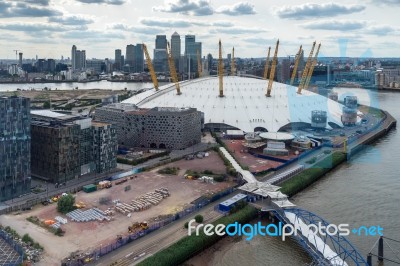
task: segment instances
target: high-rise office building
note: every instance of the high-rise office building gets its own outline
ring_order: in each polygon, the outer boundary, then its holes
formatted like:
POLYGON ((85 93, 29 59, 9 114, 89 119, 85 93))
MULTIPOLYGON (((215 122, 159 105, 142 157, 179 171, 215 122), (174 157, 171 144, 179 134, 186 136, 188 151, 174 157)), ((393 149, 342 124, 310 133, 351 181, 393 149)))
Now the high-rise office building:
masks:
POLYGON ((134 71, 138 73, 143 72, 144 70, 144 55, 143 44, 136 44, 135 48, 134 57, 134 71))
POLYGON ((166 35, 156 35, 155 48, 156 49, 166 49, 167 47, 167 42, 166 35))
POLYGON ((15 97, 0 97, 0 201, 5 201, 26 193, 30 192, 31 182, 31 173, 30 166, 31 158, 30 154, 31 136, 31 132, 30 125, 31 121, 30 108, 30 100, 27 98, 15 97))
POLYGON ((179 64, 180 62, 181 50, 181 42, 180 35, 176 32, 174 32, 171 37, 171 50, 172 56, 174 60, 175 66, 177 70, 178 72, 180 68, 179 64))
MULTIPOLYGON (((199 53, 201 58, 202 54, 202 43, 200 42, 196 42, 195 39, 195 35, 186 35, 185 38, 185 57, 186 55, 188 61, 187 68, 190 66, 190 71, 192 76, 196 71, 197 73, 197 50, 199 53)), ((186 69, 186 71, 189 71, 189 69, 186 69)))
POLYGON ((121 59, 121 51, 120 49, 116 49, 115 52, 115 57, 114 62, 115 68, 113 69, 117 70, 121 70, 122 65, 121 62, 122 64, 121 59))
POLYGON ((72 46, 71 57, 72 71, 78 70, 82 70, 86 69, 86 51, 84 50, 77 50, 77 48, 75 45, 72 46))
POLYGON ((134 66, 135 50, 135 45, 130 44, 126 46, 126 50, 125 63, 132 67, 134 66))
POLYGON ((284 58, 281 63, 280 66, 280 77, 277 79, 282 83, 288 83, 291 77, 290 74, 290 59, 286 58, 284 58))
POLYGON ((19 67, 22 67, 22 62, 23 54, 21 51, 19 54, 19 67))
POLYGON ((166 35, 157 35, 156 38, 155 42, 154 57, 153 56, 154 63, 153 61, 155 71, 158 72, 166 72, 168 71, 167 50, 167 42, 166 35))
POLYGON ((71 57, 72 71, 76 70, 76 53, 77 49, 75 45, 72 46, 71 57))

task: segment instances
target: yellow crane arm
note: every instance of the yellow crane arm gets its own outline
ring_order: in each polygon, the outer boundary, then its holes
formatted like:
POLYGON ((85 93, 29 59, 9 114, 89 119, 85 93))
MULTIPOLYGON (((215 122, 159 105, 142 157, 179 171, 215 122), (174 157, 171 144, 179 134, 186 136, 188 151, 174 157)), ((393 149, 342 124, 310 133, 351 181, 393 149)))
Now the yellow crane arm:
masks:
POLYGON ((298 52, 296 56, 295 62, 292 75, 291 78, 290 85, 293 85, 295 78, 297 74, 297 71, 301 55, 302 51, 302 45, 301 45, 298 52))
POLYGON ((198 49, 197 52, 197 61, 198 69, 198 73, 199 79, 202 75, 202 64, 200 54, 198 49))
POLYGON ((269 97, 271 96, 271 92, 274 78, 275 74, 276 67, 277 63, 277 58, 279 43, 279 38, 276 44, 273 60, 271 67, 271 71, 268 83, 267 91, 266 96, 269 97))
POLYGON ((168 62, 171 76, 172 80, 175 84, 177 92, 177 95, 181 95, 180 87, 176 71, 173 57, 172 56, 172 55, 169 42, 167 42, 167 48, 168 62))
POLYGON ((147 64, 151 77, 152 81, 154 85, 155 90, 158 91, 159 89, 158 81, 153 67, 152 62, 147 49, 147 47, 143 42, 143 48, 145 55, 147 64))
POLYGON ((266 62, 265 66, 263 79, 266 80, 268 75, 269 66, 270 54, 271 47, 268 48, 268 53, 266 62))
POLYGON ((300 83, 298 89, 297 93, 300 94, 304 86, 307 76, 311 63, 311 61, 313 54, 315 48, 316 42, 314 41, 313 45, 306 63, 305 69, 304 69, 300 83))
POLYGON ((219 85, 219 97, 224 97, 223 88, 223 77, 224 71, 223 66, 222 53, 222 49, 221 40, 219 40, 219 58, 218 67, 219 85))
POLYGON ((234 51, 235 51, 234 46, 232 50, 231 66, 231 75, 234 76, 235 74, 236 68, 235 64, 235 60, 234 51))
POLYGON ((317 63, 317 59, 321 45, 320 43, 317 48, 316 55, 315 53, 314 60, 313 59, 312 64, 308 73, 307 79, 303 88, 303 89, 307 89, 309 86, 314 69, 314 68, 317 63))

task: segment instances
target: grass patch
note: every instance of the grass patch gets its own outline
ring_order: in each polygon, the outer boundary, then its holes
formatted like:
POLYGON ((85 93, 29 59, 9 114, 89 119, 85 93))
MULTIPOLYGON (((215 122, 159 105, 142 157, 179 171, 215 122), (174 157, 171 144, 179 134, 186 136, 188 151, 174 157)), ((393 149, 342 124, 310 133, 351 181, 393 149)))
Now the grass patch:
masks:
MULTIPOLYGON (((160 251, 148 258, 138 264, 140 266, 171 266, 180 265, 193 256, 198 253, 211 246, 223 237, 215 234, 211 236, 206 236, 202 231, 199 236, 191 235, 183 238, 165 249, 160 251)), ((212 223, 213 225, 222 224, 227 225, 231 223, 237 222, 242 224, 247 222, 256 217, 257 211, 253 206, 247 206, 233 214, 223 217, 212 223)))
POLYGON ((179 167, 168 167, 161 169, 156 172, 160 174, 176 175, 177 175, 177 174, 180 169, 179 167))
POLYGON ((316 181, 333 168, 339 164, 346 160, 346 155, 341 152, 334 152, 327 157, 310 168, 303 171, 297 175, 283 183, 280 191, 288 196, 292 196, 297 193, 304 189, 316 181))

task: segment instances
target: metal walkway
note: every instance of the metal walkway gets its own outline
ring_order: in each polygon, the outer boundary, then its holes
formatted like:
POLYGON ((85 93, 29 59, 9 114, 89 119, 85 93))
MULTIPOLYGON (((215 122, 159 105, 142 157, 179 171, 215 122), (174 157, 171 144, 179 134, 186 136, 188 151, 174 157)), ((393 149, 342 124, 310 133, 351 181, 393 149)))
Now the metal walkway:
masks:
POLYGON ((312 236, 298 224, 293 224, 293 217, 295 217, 295 221, 305 225, 314 225, 318 226, 319 223, 324 226, 328 226, 330 223, 315 214, 305 210, 297 208, 290 208, 286 209, 274 210, 271 211, 279 221, 285 224, 291 224, 296 228, 298 228, 298 233, 292 237, 310 254, 317 265, 354 265, 369 266, 363 257, 349 241, 345 237, 341 236, 337 233, 333 235, 326 234, 322 236, 319 232, 312 236))

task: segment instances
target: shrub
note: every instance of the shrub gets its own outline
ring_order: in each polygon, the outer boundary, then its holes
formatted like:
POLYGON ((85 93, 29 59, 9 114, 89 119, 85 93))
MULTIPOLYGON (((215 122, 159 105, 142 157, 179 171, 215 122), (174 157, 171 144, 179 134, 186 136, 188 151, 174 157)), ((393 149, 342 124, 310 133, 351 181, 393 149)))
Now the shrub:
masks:
POLYGON ((201 215, 199 214, 194 217, 194 218, 197 223, 202 223, 204 219, 205 218, 201 215))
POLYGON ((75 209, 74 205, 75 203, 75 199, 72 195, 68 194, 67 196, 63 196, 58 200, 57 205, 57 210, 62 213, 64 213, 64 214, 74 210, 75 209))
POLYGON ((215 182, 221 182, 225 181, 225 176, 223 175, 219 175, 221 176, 217 176, 213 178, 215 182))
POLYGON ((34 243, 33 239, 28 235, 30 234, 24 234, 22 238, 22 241, 26 243, 34 243))
POLYGON ((186 229, 188 229, 188 223, 190 222, 185 222, 184 227, 186 229))
POLYGON ((210 170, 205 170, 204 169, 203 174, 212 175, 213 175, 213 172, 210 170))

